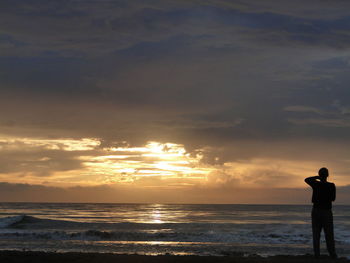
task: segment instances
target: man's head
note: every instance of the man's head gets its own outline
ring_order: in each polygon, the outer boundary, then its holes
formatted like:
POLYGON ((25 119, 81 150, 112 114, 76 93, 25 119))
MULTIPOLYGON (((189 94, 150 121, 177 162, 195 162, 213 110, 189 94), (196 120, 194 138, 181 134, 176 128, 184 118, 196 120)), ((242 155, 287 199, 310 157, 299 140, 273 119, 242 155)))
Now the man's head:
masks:
POLYGON ((320 169, 318 173, 322 181, 326 181, 328 176, 329 176, 329 173, 327 168, 324 167, 320 169))

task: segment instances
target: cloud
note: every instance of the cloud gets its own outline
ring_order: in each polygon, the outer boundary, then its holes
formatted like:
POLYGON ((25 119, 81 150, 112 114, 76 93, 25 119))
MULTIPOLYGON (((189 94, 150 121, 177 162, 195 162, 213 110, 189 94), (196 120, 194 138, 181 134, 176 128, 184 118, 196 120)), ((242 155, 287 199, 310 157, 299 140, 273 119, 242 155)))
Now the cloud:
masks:
POLYGON ((81 161, 77 160, 78 155, 77 153, 73 154, 55 150, 47 150, 40 148, 31 149, 25 148, 20 149, 8 151, 1 150, 0 155, 0 173, 20 173, 21 175, 30 174, 34 173, 37 176, 49 176, 53 173, 59 171, 64 172, 62 171, 76 170, 81 168, 81 161))
MULTIPOLYGON (((324 165, 333 168, 342 185, 346 185, 349 130, 348 112, 350 107, 348 66, 349 20, 347 13, 349 2, 332 3, 312 1, 298 5, 285 2, 248 0, 241 3, 229 1, 101 1, 68 1, 60 2, 39 0, 29 3, 25 1, 2 1, 0 5, 0 86, 0 128, 3 135, 29 139, 37 144, 10 141, 0 149, 1 181, 39 183, 46 180, 52 184, 73 185, 114 182, 118 179, 160 189, 202 187, 218 195, 220 187, 243 189, 245 184, 260 188, 265 183, 281 188, 285 182, 299 187, 298 179, 324 165), (143 178, 104 170, 103 163, 98 157, 112 155, 108 150, 114 147, 143 147, 150 141, 182 145, 190 157, 201 156, 196 168, 211 170, 207 183, 194 178, 189 179, 157 177, 143 178), (69 145, 81 142, 82 138, 89 138, 102 143, 86 149, 68 150, 66 145, 58 140, 70 140, 69 145), (87 169, 88 165, 95 166, 92 174, 87 169), (297 166, 307 167, 299 170, 297 166)), ((124 161, 148 164, 136 166, 134 171, 146 171, 158 160, 131 153, 124 161)), ((106 163, 118 166, 122 162, 106 158, 106 163)), ((168 171, 159 167, 153 170, 159 173, 168 171)), ((201 197, 192 194, 193 200, 205 200, 201 197)))
POLYGON ((205 186, 211 188, 228 189, 232 189, 239 188, 241 183, 239 178, 233 174, 223 171, 219 171, 221 170, 210 173, 207 177, 207 181, 205 182, 205 186))
POLYGON ((322 115, 323 113, 322 111, 316 108, 312 107, 304 106, 300 105, 296 105, 294 106, 288 106, 284 108, 285 111, 296 112, 309 112, 313 113, 320 114, 322 115))
POLYGON ((101 3, 94 1, 84 2, 68 1, 59 4, 50 2, 40 1, 34 2, 28 5, 19 0, 14 3, 2 4, 1 24, 8 26, 2 28, 6 37, 3 41, 12 43, 2 53, 7 56, 56 56, 80 58, 84 57, 109 56, 111 52, 137 47, 142 43, 153 42, 160 42, 181 35, 189 36, 189 46, 193 37, 200 37, 202 46, 212 47, 214 38, 215 48, 237 47, 238 42, 240 47, 252 46, 252 40, 258 40, 260 44, 265 42, 269 45, 281 45, 292 46, 296 44, 306 45, 316 45, 346 48, 349 41, 346 33, 348 22, 346 14, 341 8, 334 8, 325 3, 316 9, 313 4, 303 5, 303 8, 293 6, 287 9, 276 3, 268 3, 262 4, 256 1, 239 4, 220 2, 204 1, 200 4, 196 1, 156 1, 151 4, 146 4, 138 1, 131 3, 122 1, 101 3), (322 12, 323 8, 330 12, 322 12))
POLYGON ((289 119, 289 122, 299 125, 317 125, 329 127, 339 127, 337 128, 344 127, 350 127, 350 120, 346 119, 328 119, 320 118, 318 119, 289 119))

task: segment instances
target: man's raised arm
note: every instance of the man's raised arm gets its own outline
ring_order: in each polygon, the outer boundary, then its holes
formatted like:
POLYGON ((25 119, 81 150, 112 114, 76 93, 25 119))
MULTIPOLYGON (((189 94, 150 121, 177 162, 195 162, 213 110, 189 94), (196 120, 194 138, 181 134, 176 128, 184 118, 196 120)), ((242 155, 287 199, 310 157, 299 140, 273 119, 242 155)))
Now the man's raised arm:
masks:
POLYGON ((335 201, 336 197, 336 188, 334 184, 332 184, 332 188, 330 189, 332 189, 331 193, 331 197, 332 201, 335 201))
POLYGON ((304 180, 305 182, 306 183, 311 186, 314 185, 315 182, 318 182, 316 181, 321 179, 320 178, 319 176, 314 176, 312 177, 308 177, 304 180))

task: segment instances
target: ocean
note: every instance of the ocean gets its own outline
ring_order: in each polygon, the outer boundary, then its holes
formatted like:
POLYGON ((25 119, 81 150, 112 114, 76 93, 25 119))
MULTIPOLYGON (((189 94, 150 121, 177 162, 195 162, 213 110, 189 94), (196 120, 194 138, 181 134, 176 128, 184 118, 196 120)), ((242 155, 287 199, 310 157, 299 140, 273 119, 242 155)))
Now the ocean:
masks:
MULTIPOLYGON (((0 203, 0 250, 21 250, 61 252, 105 252, 127 254, 157 255, 161 254, 184 255, 205 255, 256 254, 264 256, 280 254, 294 255, 312 253, 312 238, 310 220, 311 205, 243 205, 195 204, 123 204, 59 203, 0 203)), ((350 206, 335 206, 333 210, 334 215, 336 247, 338 255, 350 257, 350 206)), ((322 234, 322 252, 326 254, 324 238, 322 234)))

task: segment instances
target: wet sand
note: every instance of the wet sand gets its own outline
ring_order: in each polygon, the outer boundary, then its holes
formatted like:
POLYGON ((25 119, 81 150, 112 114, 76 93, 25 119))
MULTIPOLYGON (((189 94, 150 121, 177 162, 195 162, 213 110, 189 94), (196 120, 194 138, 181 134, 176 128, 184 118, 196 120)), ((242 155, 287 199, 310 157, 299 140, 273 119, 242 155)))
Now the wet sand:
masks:
POLYGON ((350 260, 343 258, 333 260, 325 256, 315 260, 312 255, 294 256, 272 256, 268 257, 252 256, 245 257, 241 255, 234 255, 218 257, 214 256, 175 256, 169 255, 155 256, 133 255, 122 255, 103 253, 57 253, 35 252, 7 251, 0 251, 0 262, 3 263, 42 263, 90 263, 143 263, 200 263, 314 263, 341 262, 350 263, 350 260))

